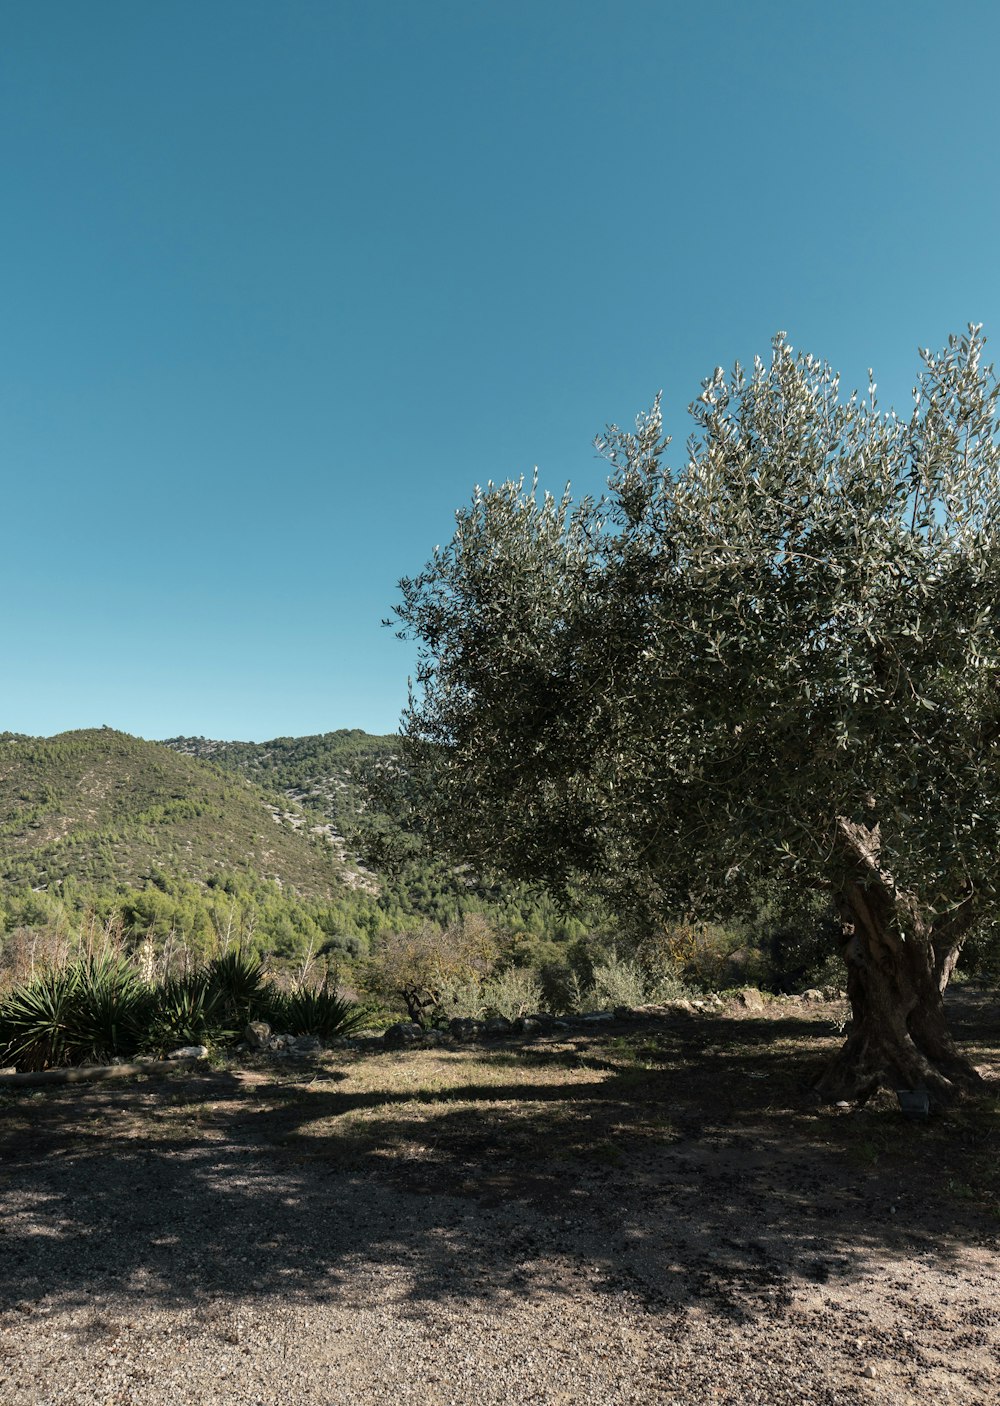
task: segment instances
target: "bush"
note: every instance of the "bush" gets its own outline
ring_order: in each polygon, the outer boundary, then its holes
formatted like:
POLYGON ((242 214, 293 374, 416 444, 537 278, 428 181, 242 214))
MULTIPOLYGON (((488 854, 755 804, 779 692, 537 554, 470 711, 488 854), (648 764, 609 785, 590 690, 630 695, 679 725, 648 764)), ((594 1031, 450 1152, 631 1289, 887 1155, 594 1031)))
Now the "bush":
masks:
POLYGON ((637 962, 619 957, 613 950, 608 958, 594 968, 593 981, 589 990, 584 995, 583 1009, 604 1009, 619 1006, 634 1006, 643 1004, 648 998, 647 980, 637 962))
POLYGON ((663 976, 652 985, 648 999, 659 1003, 685 999, 692 995, 692 988, 684 982, 679 974, 674 973, 663 976))
POLYGON ((348 1034, 366 1022, 367 1014, 363 1007, 341 997, 324 986, 316 990, 302 989, 289 994, 274 997, 273 1019, 287 1033, 293 1035, 311 1035, 326 1039, 348 1034))
POLYGON ((478 980, 443 982, 438 989, 438 999, 432 1016, 438 1024, 454 1018, 481 1020, 487 1014, 483 994, 483 983, 478 980))
POLYGON ((0 936, 0 990, 14 985, 32 982, 40 972, 63 966, 67 960, 70 940, 64 924, 54 922, 40 927, 18 926, 0 936))
POLYGON ((152 992, 149 1014, 142 1040, 143 1048, 161 1053, 177 1046, 219 1042, 234 1033, 223 1029, 220 993, 211 987, 207 971, 203 969, 180 977, 167 979, 152 992))
POLYGON ((228 1042, 240 1034, 250 1016, 266 1004, 262 964, 257 958, 238 951, 229 952, 205 967, 151 986, 142 980, 134 965, 119 952, 108 950, 44 972, 11 988, 0 1001, 0 1055, 25 1071, 78 1063, 105 1062, 143 1050, 162 1053, 178 1045, 228 1042))
POLYGON ((693 987, 710 990, 737 980, 751 978, 756 981, 757 973, 730 970, 734 960, 738 960, 740 947, 746 940, 746 934, 738 927, 705 922, 676 922, 661 925, 642 937, 636 948, 637 959, 650 979, 652 991, 658 983, 665 981, 669 990, 679 982, 684 988, 693 987))
MULTIPOLYGON (((995 922, 984 922, 972 931, 962 949, 962 965, 965 975, 977 978, 992 985, 1000 985, 1000 946, 998 926, 995 922)), ((836 984, 842 984, 842 975, 836 984)), ((962 977, 960 972, 955 975, 962 977)))
POLYGON ((104 1063, 115 1057, 132 1055, 137 1051, 150 1009, 150 992, 126 959, 116 954, 105 954, 84 959, 75 965, 76 979, 67 1007, 66 1052, 71 1063, 104 1063))
POLYGON ((481 988, 481 998, 486 1014, 513 1020, 532 1012, 537 1011, 542 1003, 542 989, 535 972, 528 968, 515 968, 511 967, 488 979, 481 988))
POLYGON ((493 971, 501 955, 501 944, 493 927, 481 916, 473 914, 451 923, 444 930, 428 922, 417 930, 384 936, 364 969, 364 984, 369 995, 379 1002, 399 1008, 403 1003, 403 992, 408 989, 416 994, 429 1013, 444 1005, 449 996, 465 988, 477 988, 493 971))
POLYGON ((575 973, 569 963, 558 959, 543 961, 535 973, 540 986, 542 1006, 555 1015, 576 1010, 581 988, 575 973))
POLYGON ((235 946, 209 963, 205 971, 205 979, 219 1010, 225 1021, 236 1029, 243 1028, 262 999, 262 987, 264 976, 264 965, 258 955, 235 946))
POLYGON ((40 1070, 70 1062, 66 1044, 66 1027, 69 1009, 76 983, 76 976, 72 969, 46 971, 32 981, 12 987, 6 994, 0 1007, 0 1041, 4 1062, 10 1061, 20 1070, 29 1071, 40 1070))
MULTIPOLYGON (((802 893, 773 885, 761 892, 759 907, 745 925, 745 941, 759 953, 760 967, 757 983, 764 989, 789 993, 813 986, 842 985, 845 978, 839 943, 840 926, 828 896, 823 893, 802 893)), ((738 980, 758 973, 741 973, 738 980)))
POLYGON ((70 1063, 101 1062, 135 1053, 150 1012, 150 994, 134 970, 121 956, 109 954, 81 959, 60 969, 47 970, 33 980, 10 988, 0 1004, 0 1048, 6 1048, 6 1056, 21 1070, 38 1070, 70 1063))

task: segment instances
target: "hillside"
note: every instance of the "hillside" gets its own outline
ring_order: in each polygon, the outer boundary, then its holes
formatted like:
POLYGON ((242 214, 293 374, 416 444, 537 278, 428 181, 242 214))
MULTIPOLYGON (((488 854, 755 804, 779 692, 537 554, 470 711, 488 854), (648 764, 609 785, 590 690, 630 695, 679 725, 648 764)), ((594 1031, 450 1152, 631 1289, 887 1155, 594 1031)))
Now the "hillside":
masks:
POLYGON ((216 740, 199 737, 174 737, 162 744, 180 753, 212 762, 226 771, 238 773, 258 785, 284 794, 297 804, 321 814, 341 836, 349 829, 365 806, 364 776, 399 750, 399 737, 368 734, 358 729, 345 729, 324 734, 296 738, 283 737, 260 743, 216 740))
POLYGON ((151 934, 159 944, 185 942, 195 953, 206 953, 223 933, 250 936, 259 949, 293 961, 318 952, 345 961, 369 951, 382 933, 412 930, 426 920, 444 926, 464 914, 481 913, 507 929, 555 938, 580 935, 587 926, 523 885, 488 885, 427 852, 399 814, 369 813, 365 778, 392 754, 398 739, 348 731, 257 744, 192 738, 150 743, 110 729, 73 731, 47 739, 0 733, 0 968, 14 961, 9 935, 44 932, 53 938, 92 922, 120 921, 132 936, 151 934))
POLYGON ((107 728, 65 733, 49 739, 0 734, 0 881, 46 888, 68 878, 100 884, 141 882, 159 872, 200 882, 227 871, 274 879, 305 897, 329 900, 343 890, 344 866, 324 833, 313 833, 314 820, 289 799, 162 744, 144 741, 107 728))

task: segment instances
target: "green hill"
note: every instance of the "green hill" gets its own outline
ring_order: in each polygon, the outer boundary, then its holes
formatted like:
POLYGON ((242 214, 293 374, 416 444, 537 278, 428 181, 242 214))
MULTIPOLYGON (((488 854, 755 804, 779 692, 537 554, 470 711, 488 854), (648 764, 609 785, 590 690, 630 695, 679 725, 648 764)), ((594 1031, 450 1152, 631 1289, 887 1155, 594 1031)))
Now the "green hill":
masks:
POLYGON ((224 770, 237 773, 260 786, 279 791, 303 807, 319 813, 342 834, 350 830, 367 803, 366 779, 372 769, 398 752, 399 737, 368 734, 356 728, 300 738, 284 737, 261 743, 220 741, 198 737, 178 737, 166 740, 164 745, 180 753, 210 761, 224 770))
POLYGON ((353 883, 377 883, 379 912, 396 915, 385 925, 406 926, 425 918, 444 926, 462 913, 481 913, 508 929, 563 938, 583 934, 605 916, 593 907, 584 918, 566 913, 549 897, 524 884, 489 881, 428 852, 404 775, 383 770, 398 754, 401 740, 395 735, 373 735, 354 729, 297 738, 285 737, 256 744, 181 737, 169 739, 165 745, 282 792, 290 804, 302 806, 325 825, 328 839, 341 855, 353 883), (375 786, 377 801, 373 803, 372 782, 390 780, 389 784, 375 786))
POLYGON ((257 744, 190 738, 150 743, 110 729, 69 732, 47 739, 0 733, 0 966, 9 966, 26 940, 34 951, 35 934, 82 933, 94 923, 119 922, 134 941, 148 934, 160 945, 179 942, 201 956, 238 935, 262 950, 289 961, 324 953, 339 961, 368 952, 382 933, 411 930, 426 920, 443 926, 466 914, 483 914, 508 931, 563 937, 584 931, 582 924, 524 885, 490 885, 428 853, 404 816, 407 804, 382 801, 391 813, 370 811, 368 781, 394 753, 398 739, 348 731, 257 744))
POLYGON ((315 820, 286 798, 156 742, 148 742, 108 729, 71 732, 47 739, 0 735, 0 881, 50 886, 69 877, 101 883, 142 881, 157 871, 203 882, 215 874, 233 871, 274 879, 305 897, 331 898, 344 887, 344 865, 324 833, 314 833, 315 820))

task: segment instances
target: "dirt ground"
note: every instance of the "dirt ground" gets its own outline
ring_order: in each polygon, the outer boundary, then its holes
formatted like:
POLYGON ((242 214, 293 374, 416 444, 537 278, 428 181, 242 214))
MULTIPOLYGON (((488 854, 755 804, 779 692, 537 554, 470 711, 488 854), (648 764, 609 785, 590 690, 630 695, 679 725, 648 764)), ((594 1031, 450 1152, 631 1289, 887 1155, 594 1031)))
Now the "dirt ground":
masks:
POLYGON ((1000 1006, 994 994, 958 988, 951 999, 954 1025, 990 1082, 982 1096, 931 1122, 907 1122, 887 1095, 861 1110, 817 1108, 807 1089, 840 1040, 838 1006, 774 1003, 763 1013, 686 1014, 515 1043, 391 1052, 335 1051, 313 1061, 258 1062, 152 1080, 0 1095, 0 1404, 10 1406, 356 1403, 706 1403, 842 1406, 939 1402, 983 1406, 1000 1401, 1000 1006))

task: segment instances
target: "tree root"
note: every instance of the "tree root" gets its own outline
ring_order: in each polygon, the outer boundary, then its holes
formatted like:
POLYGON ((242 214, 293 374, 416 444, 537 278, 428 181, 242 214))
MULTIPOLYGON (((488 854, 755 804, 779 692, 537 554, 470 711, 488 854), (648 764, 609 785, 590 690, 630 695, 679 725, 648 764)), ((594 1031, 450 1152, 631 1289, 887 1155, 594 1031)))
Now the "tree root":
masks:
POLYGON ((892 1090, 926 1090, 931 1110, 941 1110, 955 1103, 966 1093, 974 1090, 984 1081, 971 1062, 952 1048, 939 1059, 929 1058, 909 1037, 893 1042, 870 1032, 851 1034, 815 1086, 815 1093, 822 1102, 848 1101, 863 1104, 881 1088, 892 1090))

